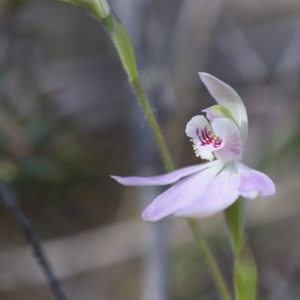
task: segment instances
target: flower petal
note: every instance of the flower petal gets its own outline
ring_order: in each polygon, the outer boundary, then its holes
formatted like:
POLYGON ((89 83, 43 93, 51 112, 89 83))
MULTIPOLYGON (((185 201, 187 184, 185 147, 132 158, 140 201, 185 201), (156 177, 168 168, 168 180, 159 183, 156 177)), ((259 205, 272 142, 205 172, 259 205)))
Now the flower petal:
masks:
POLYGON ((223 210, 231 205, 238 198, 239 194, 238 190, 239 180, 239 175, 234 164, 228 164, 209 184, 195 200, 191 205, 176 212, 175 216, 179 216, 193 218, 204 218, 212 215, 218 212, 223 210))
POLYGON ((206 73, 199 73, 201 79, 206 86, 212 96, 213 96, 217 103, 223 106, 228 109, 236 121, 241 132, 244 148, 247 140, 248 132, 248 122, 247 113, 243 102, 235 90, 225 83, 211 75, 206 73))
POLYGON ((114 179, 121 184, 128 186, 141 186, 162 185, 166 185, 171 184, 177 181, 182 178, 190 175, 200 171, 209 167, 217 163, 217 161, 213 161, 213 162, 206 163, 187 167, 165 174, 157 176, 151 177, 138 177, 134 176, 130 177, 110 176, 114 179))
POLYGON ((243 146, 240 132, 236 124, 232 120, 225 118, 216 118, 212 123, 212 127, 215 134, 221 138, 225 143, 222 148, 215 149, 215 156, 220 160, 225 162, 229 162, 233 160, 240 161, 242 157, 242 152, 243 146))
POLYGON ((187 136, 191 137, 194 140, 199 140, 199 135, 201 131, 202 130, 206 128, 210 131, 212 131, 211 127, 209 123, 205 117, 201 115, 202 116, 198 115, 199 116, 195 116, 187 123, 185 132, 187 136))
POLYGON ((186 130, 186 134, 193 139, 194 145, 194 149, 196 153, 196 156, 200 156, 203 159, 212 160, 214 157, 213 153, 217 148, 219 149, 223 147, 224 143, 223 141, 216 137, 216 139, 213 139, 214 137, 210 124, 204 116, 195 116, 187 123, 186 130))
POLYGON ((151 221, 156 221, 181 209, 188 206, 198 198, 203 192, 211 181, 218 173, 224 167, 223 163, 218 162, 210 167, 196 174, 190 176, 180 181, 167 190, 156 198, 143 212, 142 216, 144 220, 151 221))
POLYGON ((275 194, 276 190, 275 186, 272 180, 266 175, 258 171, 252 169, 248 167, 242 163, 236 163, 236 166, 240 175, 239 191, 241 195, 247 198, 254 199, 260 196, 264 197, 265 196, 269 196, 275 194))

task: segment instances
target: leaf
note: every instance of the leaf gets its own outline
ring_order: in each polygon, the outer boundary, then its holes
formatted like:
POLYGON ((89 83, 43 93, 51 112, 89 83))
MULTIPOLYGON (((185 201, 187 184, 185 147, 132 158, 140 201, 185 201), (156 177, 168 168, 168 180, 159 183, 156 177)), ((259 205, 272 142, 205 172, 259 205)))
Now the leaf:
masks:
POLYGON ((246 244, 242 249, 238 257, 236 258, 234 266, 234 278, 235 300, 256 300, 257 276, 257 270, 255 261, 249 246, 246 244))
POLYGON ((234 254, 236 258, 239 254, 243 245, 243 200, 240 196, 231 206, 226 209, 225 210, 225 217, 232 247, 234 254))

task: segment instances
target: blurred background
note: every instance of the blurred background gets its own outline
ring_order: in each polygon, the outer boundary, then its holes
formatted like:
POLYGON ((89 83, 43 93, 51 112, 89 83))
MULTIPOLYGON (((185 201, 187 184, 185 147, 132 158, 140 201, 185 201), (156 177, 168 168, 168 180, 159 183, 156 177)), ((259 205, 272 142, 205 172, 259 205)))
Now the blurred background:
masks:
MULTIPOLYGON (((128 83, 115 49, 102 26, 83 9, 53 0, 0 0, 0 176, 9 186, 20 206, 33 223, 42 240, 48 256, 70 299, 103 300, 143 299, 148 300, 218 299, 213 283, 184 220, 172 218, 153 224, 142 222, 140 212, 162 189, 123 187, 112 180, 109 175, 152 175, 164 172, 149 130, 128 83)), ((136 54, 142 82, 168 142, 176 168, 199 163, 184 132, 186 123, 203 109, 215 103, 198 78, 198 71, 208 72, 233 86, 244 100, 249 116, 250 134, 244 161, 252 168, 257 168, 270 176, 277 184, 277 194, 273 197, 246 202, 246 226, 249 240, 258 263, 259 275, 258 299, 300 299, 300 155, 300 2, 296 0, 126 0, 110 0, 109 4, 128 29, 136 54)), ((0 300, 55 299, 20 227, 2 204, 0 210, 0 300)), ((232 262, 223 216, 219 215, 198 222, 207 237, 226 279, 230 283, 232 262)))

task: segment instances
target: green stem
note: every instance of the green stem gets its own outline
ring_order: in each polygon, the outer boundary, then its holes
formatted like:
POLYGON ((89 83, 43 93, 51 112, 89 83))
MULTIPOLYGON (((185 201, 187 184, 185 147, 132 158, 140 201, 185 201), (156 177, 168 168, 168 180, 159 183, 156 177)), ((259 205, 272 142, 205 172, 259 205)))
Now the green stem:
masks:
POLYGON ((255 300, 256 298, 257 274, 257 270, 255 261, 250 248, 245 241, 244 237, 243 214, 243 199, 240 197, 237 201, 225 210, 225 216, 234 257, 234 268, 233 272, 234 278, 234 282, 235 300, 255 300))
POLYGON ((207 264, 212 276, 218 291, 222 298, 223 299, 228 300, 232 299, 227 289, 226 285, 218 267, 212 254, 206 243, 206 242, 201 235, 198 229, 197 225, 195 221, 190 219, 187 219, 189 225, 191 230, 192 230, 194 237, 198 245, 202 252, 207 264))
POLYGON ((172 161, 171 156, 160 129, 151 107, 138 79, 130 82, 130 83, 135 93, 141 107, 151 130, 163 162, 165 168, 168 173, 174 170, 174 166, 172 161))
POLYGON ((243 246, 244 242, 244 236, 243 215, 243 200, 240 196, 237 201, 236 201, 229 207, 225 210, 225 217, 229 233, 229 235, 233 252, 235 258, 238 256, 243 246))

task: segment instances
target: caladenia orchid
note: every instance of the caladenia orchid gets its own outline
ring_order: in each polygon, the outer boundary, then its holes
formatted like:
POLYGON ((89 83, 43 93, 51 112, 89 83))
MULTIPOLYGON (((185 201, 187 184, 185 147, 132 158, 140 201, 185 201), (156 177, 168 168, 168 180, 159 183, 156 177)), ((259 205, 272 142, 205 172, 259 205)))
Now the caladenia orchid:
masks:
MULTIPOLYGON (((243 103, 235 92, 228 86, 210 75, 202 73, 201 77, 216 100, 220 104, 207 110, 207 118, 213 123, 202 130, 197 126, 197 117, 190 125, 196 124, 199 136, 195 137, 194 132, 192 137, 196 154, 212 161, 215 155, 217 160, 206 164, 189 167, 175 171, 170 153, 147 97, 140 82, 134 51, 126 30, 119 18, 110 8, 105 0, 60 0, 85 7, 101 22, 112 40, 128 78, 128 80, 149 125, 166 171, 171 173, 150 178, 126 177, 111 176, 121 183, 127 185, 165 185, 174 183, 180 179, 184 178, 156 199, 143 213, 144 220, 156 221, 170 214, 193 216, 187 212, 184 213, 184 209, 193 208, 198 203, 202 202, 207 208, 214 195, 209 196, 210 192, 215 194, 216 203, 220 202, 214 187, 219 188, 218 182, 226 179, 229 186, 234 187, 233 180, 228 178, 239 176, 240 182, 243 180, 241 175, 235 175, 244 167, 234 162, 239 162, 241 158, 224 159, 220 151, 226 148, 229 142, 218 133, 214 131, 214 119, 221 118, 229 119, 237 125, 243 140, 241 150, 245 147, 245 142, 247 138, 247 116, 243 103), (215 153, 220 152, 220 156, 215 153), (174 195, 178 191, 179 195, 174 195)), ((237 245, 234 251, 236 257, 234 267, 234 281, 236 300, 253 300, 255 296, 256 277, 255 264, 243 250, 245 250, 240 219, 241 214, 239 209, 241 201, 237 201, 225 211, 227 224, 233 245, 237 245)), ((225 300, 231 300, 231 297, 221 273, 206 242, 198 228, 195 220, 187 219, 188 224, 208 266, 219 294, 225 300)), ((250 183, 252 176, 243 176, 244 180, 248 181, 248 186, 244 192, 253 198, 258 194, 264 194, 265 182, 259 184, 264 187, 256 190, 257 182, 250 183)), ((202 212, 203 217, 212 214, 212 209, 202 212)), ((225 184, 221 182, 222 189, 228 193, 230 190, 224 188, 225 184)), ((203 126, 203 116, 200 121, 203 126)), ((202 217, 200 212, 197 217, 202 217)))
POLYGON ((142 213, 143 219, 147 221, 157 221, 171 214, 182 217, 191 218, 204 218, 220 212, 234 203, 240 195, 248 199, 269 196, 275 193, 275 186, 271 179, 266 175, 250 168, 241 162, 246 144, 248 132, 248 121, 245 107, 240 97, 231 87, 218 79, 206 73, 200 73, 200 77, 218 104, 204 110, 206 117, 198 115, 192 118, 186 126, 186 135, 191 138, 196 155, 211 162, 183 168, 166 174, 153 177, 126 177, 112 176, 115 180, 124 185, 133 186, 166 185, 176 183, 157 197, 142 213))

